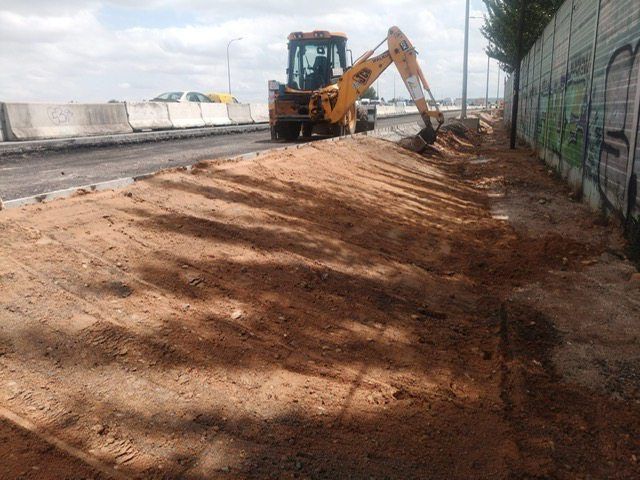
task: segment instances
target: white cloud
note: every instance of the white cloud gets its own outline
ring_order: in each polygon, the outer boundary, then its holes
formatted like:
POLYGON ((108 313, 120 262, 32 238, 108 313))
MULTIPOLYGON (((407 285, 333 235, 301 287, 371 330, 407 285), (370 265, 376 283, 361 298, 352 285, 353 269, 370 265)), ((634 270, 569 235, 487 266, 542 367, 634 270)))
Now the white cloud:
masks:
MULTIPOLYGON (((351 2, 329 0, 302 5, 298 0, 265 1, 249 0, 152 0, 144 3, 125 0, 60 0, 56 2, 45 0, 0 0, 0 100, 45 101, 104 101, 110 99, 137 99, 150 98, 163 91, 175 89, 191 89, 203 91, 227 90, 226 47, 228 39, 242 36, 243 40, 231 46, 233 90, 240 99, 248 101, 266 101, 266 83, 270 78, 284 80, 286 61, 286 36, 292 31, 322 29, 347 32, 355 58, 384 39, 388 26, 399 25, 416 45, 435 97, 460 96, 464 10, 464 0, 441 1, 375 0, 360 9, 351 2), (153 17, 160 13, 169 18, 176 10, 193 12, 193 19, 186 24, 170 26, 154 24, 153 17), (104 21, 104 14, 113 10, 136 19, 135 26, 104 21)), ((486 60, 483 50, 486 43, 477 30, 482 20, 472 20, 469 88, 470 96, 482 96, 485 88, 486 60)), ((391 97, 395 76, 398 95, 405 90, 391 67, 379 80, 382 96, 391 97)), ((475 0, 474 8, 481 16, 481 1, 475 0)), ((493 62, 493 83, 498 69, 493 62)))

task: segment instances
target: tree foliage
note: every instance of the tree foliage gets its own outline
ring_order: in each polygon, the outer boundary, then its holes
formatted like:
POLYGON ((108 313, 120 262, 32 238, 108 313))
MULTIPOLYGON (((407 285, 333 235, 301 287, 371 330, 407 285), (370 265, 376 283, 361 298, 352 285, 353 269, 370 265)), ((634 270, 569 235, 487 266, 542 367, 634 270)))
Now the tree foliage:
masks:
POLYGON ((523 42, 522 55, 526 54, 543 31, 564 0, 483 0, 487 8, 487 14, 484 25, 481 29, 482 34, 489 40, 490 44, 487 50, 487 54, 500 62, 502 68, 509 73, 513 72, 519 63, 517 44, 520 10, 526 1, 526 17, 523 33, 523 42))
POLYGON ((361 96, 361 98, 370 99, 376 99, 378 98, 376 90, 372 87, 369 87, 361 96))

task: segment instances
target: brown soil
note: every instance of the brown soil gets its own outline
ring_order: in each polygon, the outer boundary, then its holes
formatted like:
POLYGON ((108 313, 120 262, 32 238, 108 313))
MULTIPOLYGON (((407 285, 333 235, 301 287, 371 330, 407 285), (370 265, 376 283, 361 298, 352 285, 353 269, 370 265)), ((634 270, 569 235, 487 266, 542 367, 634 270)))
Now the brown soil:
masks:
POLYGON ((0 423, 0 454, 13 460, 0 463, 0 478, 105 478, 111 473, 136 478, 319 478, 390 479, 638 478, 640 474, 640 288, 615 227, 604 226, 530 155, 508 152, 499 126, 491 136, 462 139, 448 132, 430 154, 421 157, 380 139, 362 138, 267 154, 254 161, 201 163, 194 171, 168 171, 122 191, 91 194, 20 210, 0 212, 0 405, 52 437, 83 452, 101 466, 104 474, 8 421, 0 423))

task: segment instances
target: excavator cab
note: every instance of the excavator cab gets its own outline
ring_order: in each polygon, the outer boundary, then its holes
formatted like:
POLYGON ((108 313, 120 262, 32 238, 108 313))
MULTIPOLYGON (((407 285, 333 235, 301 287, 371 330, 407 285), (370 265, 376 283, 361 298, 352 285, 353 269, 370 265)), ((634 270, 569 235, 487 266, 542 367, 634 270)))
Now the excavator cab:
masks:
POLYGON ((346 36, 339 34, 331 34, 327 32, 314 32, 311 38, 303 33, 294 33, 289 36, 289 58, 287 71, 288 77, 286 86, 292 90, 308 92, 323 88, 337 81, 347 68, 346 47, 346 36))
POLYGON ((314 129, 320 133, 334 133, 331 125, 320 125, 310 119, 309 103, 313 93, 337 82, 348 68, 347 55, 347 36, 343 33, 333 33, 326 31, 315 31, 311 32, 293 32, 288 37, 288 63, 286 84, 281 84, 275 81, 269 81, 269 95, 271 134, 272 139, 296 140, 302 131, 303 136, 311 136, 314 129))

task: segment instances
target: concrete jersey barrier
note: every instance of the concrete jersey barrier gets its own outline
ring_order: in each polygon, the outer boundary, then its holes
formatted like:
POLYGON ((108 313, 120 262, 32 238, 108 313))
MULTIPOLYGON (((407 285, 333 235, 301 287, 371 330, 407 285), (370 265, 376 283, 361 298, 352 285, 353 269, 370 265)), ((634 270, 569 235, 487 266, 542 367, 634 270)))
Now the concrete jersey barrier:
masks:
POLYGON ((257 104, 252 102, 250 105, 250 111, 251 117, 255 123, 265 123, 269 122, 269 111, 268 104, 264 103, 257 104))
POLYGON ((0 142, 4 142, 7 137, 4 133, 4 125, 5 121, 4 120, 4 104, 0 102, 0 142))
POLYGON ((377 115, 378 117, 382 118, 390 116, 395 115, 395 108, 394 106, 390 106, 378 105, 377 107, 376 105, 377 115))
POLYGON ((249 104, 227 104, 228 110, 228 115, 231 121, 236 124, 249 124, 254 122, 251 116, 251 110, 249 104))
POLYGON ((34 103, 4 103, 4 121, 8 140, 34 140, 92 136, 132 133, 132 129, 128 121, 125 105, 120 103, 106 104, 56 104, 34 103))
POLYGON ((222 103, 201 103, 200 106, 203 120, 206 126, 220 126, 229 125, 232 123, 229 118, 226 104, 222 103))
POLYGON ((171 129, 173 126, 170 119, 167 104, 162 102, 126 102, 126 109, 129 122, 132 128, 137 131, 171 129))
POLYGON ((203 119, 199 103, 189 102, 185 102, 183 103, 167 103, 168 113, 169 111, 169 117, 174 128, 189 128, 204 127, 205 123, 203 119))

